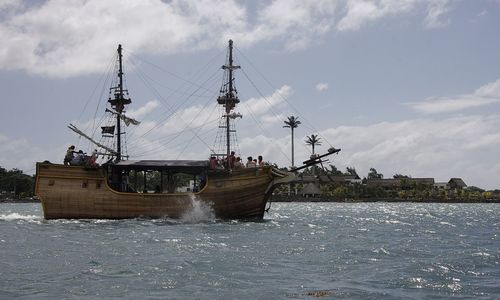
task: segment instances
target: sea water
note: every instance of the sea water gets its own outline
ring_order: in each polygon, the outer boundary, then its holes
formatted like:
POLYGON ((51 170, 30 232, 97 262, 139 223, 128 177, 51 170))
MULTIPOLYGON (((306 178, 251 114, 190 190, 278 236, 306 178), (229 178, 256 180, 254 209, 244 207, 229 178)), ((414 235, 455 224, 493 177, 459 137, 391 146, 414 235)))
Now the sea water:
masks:
POLYGON ((209 209, 194 205, 192 217, 188 214, 181 220, 158 219, 102 220, 43 220, 40 204, 0 204, 0 299, 22 298, 35 299, 105 299, 114 298, 137 299, 428 299, 462 298, 467 299, 500 299, 500 204, 344 203, 274 203, 262 222, 222 221, 215 219, 209 209))

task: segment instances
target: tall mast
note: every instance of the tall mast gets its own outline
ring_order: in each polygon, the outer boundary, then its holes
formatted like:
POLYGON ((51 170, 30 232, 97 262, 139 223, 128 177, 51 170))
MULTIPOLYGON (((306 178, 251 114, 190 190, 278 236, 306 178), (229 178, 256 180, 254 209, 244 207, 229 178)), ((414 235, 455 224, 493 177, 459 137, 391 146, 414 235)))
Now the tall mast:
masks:
POLYGON ((125 106, 131 103, 130 99, 124 97, 124 92, 126 92, 123 87, 123 78, 122 55, 122 47, 120 43, 117 50, 118 54, 118 87, 111 87, 114 91, 114 99, 109 98, 108 102, 110 103, 117 113, 116 118, 116 134, 117 138, 116 153, 116 160, 117 162, 122 159, 121 142, 121 114, 123 113, 125 106))
POLYGON ((228 82, 224 84, 223 88, 221 90, 221 95, 217 98, 218 104, 225 106, 225 115, 223 116, 226 120, 226 155, 229 156, 231 151, 230 136, 231 131, 230 124, 230 119, 237 117, 240 115, 230 114, 230 113, 236 105, 240 101, 237 96, 237 92, 233 84, 233 70, 241 68, 239 66, 233 65, 233 57, 232 53, 233 49, 233 41, 229 39, 229 44, 228 49, 229 53, 228 58, 228 64, 222 66, 222 69, 228 72, 228 82))

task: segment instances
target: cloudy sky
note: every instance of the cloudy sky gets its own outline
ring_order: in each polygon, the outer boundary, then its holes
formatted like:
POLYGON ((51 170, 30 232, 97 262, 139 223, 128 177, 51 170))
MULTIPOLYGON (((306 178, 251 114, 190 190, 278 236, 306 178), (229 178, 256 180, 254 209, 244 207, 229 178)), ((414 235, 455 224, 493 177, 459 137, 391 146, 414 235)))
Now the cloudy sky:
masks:
POLYGON ((126 84, 133 102, 126 113, 142 121, 139 126, 127 129, 128 153, 132 159, 205 159, 217 145, 217 97, 222 81, 221 66, 226 58, 227 40, 234 39, 235 60, 242 68, 236 72, 236 85, 241 102, 237 110, 244 117, 237 120, 239 154, 244 157, 262 155, 268 161, 284 166, 291 166, 290 133, 283 123, 287 116, 296 115, 302 123, 295 133, 296 165, 312 154, 303 141, 308 134, 320 134, 323 144, 316 149, 322 153, 332 145, 343 149, 332 161, 338 168, 353 167, 364 177, 373 166, 388 179, 397 173, 418 177, 434 177, 438 182, 461 176, 467 184, 487 188, 500 188, 500 10, 500 1, 496 0, 314 0, 237 1, 227 0, 171 1, 58 0, 42 1, 0 0, 0 100, 0 167, 19 168, 32 175, 36 161, 61 162, 67 145, 74 144, 86 152, 93 148, 66 127, 70 122, 99 139, 98 129, 108 94, 117 45, 122 43, 124 50, 126 84))

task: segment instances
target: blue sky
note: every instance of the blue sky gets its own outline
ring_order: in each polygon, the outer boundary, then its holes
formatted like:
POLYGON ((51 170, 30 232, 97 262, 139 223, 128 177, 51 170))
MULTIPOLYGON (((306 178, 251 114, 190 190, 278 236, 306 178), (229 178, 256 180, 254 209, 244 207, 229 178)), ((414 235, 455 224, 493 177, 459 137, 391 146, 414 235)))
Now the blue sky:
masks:
POLYGON ((242 157, 263 155, 266 160, 285 166, 291 165, 290 132, 282 126, 286 116, 297 115, 302 123, 295 134, 296 162, 306 160, 312 150, 304 144, 305 135, 320 134, 324 143, 316 150, 323 153, 330 145, 344 149, 331 162, 341 169, 351 165, 364 177, 372 166, 388 178, 397 173, 420 177, 433 177, 438 181, 447 181, 452 177, 462 177, 467 184, 487 188, 500 188, 499 148, 500 144, 500 1, 392 0, 365 1, 345 0, 296 1, 292 0, 260 1, 80 1, 35 1, 1 0, 0 5, 0 88, 2 92, 0 116, 0 167, 21 169, 32 174, 36 160, 62 161, 67 146, 73 144, 87 152, 94 148, 65 127, 70 123, 92 132, 101 117, 101 111, 96 115, 97 104, 106 102, 109 82, 105 80, 119 42, 124 46, 126 80, 133 102, 127 113, 143 122, 136 128, 128 128, 128 152, 132 159, 205 159, 214 145, 217 125, 216 96, 222 80, 220 66, 224 63, 228 38, 235 40, 235 61, 243 67, 235 73, 241 105, 237 109, 244 117, 237 121, 239 152, 242 157))

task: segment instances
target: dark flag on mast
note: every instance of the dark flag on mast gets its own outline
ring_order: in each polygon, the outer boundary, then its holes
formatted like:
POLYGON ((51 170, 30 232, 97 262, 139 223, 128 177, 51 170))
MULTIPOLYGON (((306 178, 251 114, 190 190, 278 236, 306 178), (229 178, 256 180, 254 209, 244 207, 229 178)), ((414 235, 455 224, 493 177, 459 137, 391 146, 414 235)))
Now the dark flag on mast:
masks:
POLYGON ((113 135, 115 130, 115 126, 103 126, 101 127, 102 131, 102 135, 113 135))

